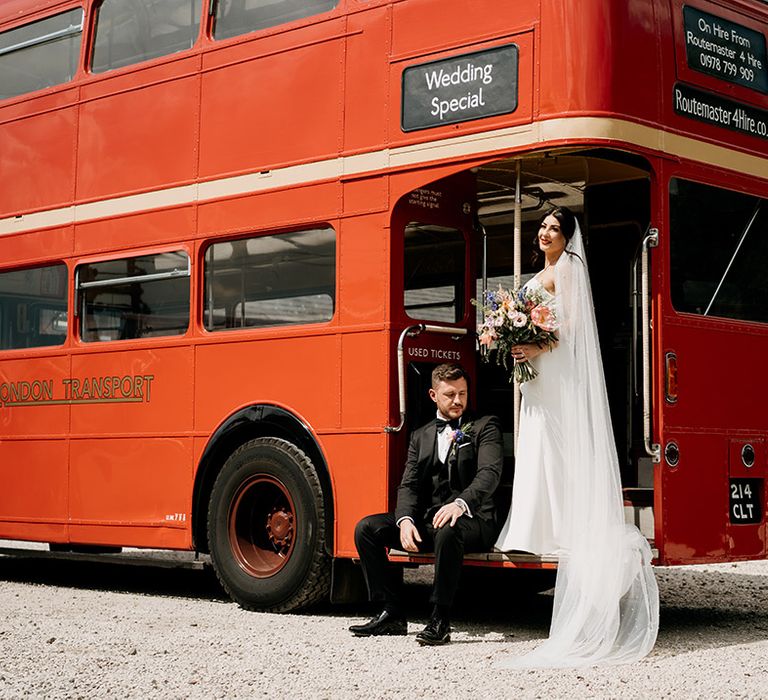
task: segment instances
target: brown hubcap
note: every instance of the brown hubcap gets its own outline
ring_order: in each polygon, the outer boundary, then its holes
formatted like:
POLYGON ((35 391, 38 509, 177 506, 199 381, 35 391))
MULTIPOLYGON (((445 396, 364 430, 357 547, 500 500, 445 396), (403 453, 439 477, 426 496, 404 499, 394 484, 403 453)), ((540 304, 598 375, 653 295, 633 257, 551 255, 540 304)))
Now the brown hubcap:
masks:
POLYGON ((259 475, 250 478, 241 485, 233 499, 228 518, 229 539, 234 556, 240 567, 251 576, 265 578, 273 575, 282 569, 289 559, 294 546, 296 517, 294 503, 288 490, 280 480, 270 475, 259 475))

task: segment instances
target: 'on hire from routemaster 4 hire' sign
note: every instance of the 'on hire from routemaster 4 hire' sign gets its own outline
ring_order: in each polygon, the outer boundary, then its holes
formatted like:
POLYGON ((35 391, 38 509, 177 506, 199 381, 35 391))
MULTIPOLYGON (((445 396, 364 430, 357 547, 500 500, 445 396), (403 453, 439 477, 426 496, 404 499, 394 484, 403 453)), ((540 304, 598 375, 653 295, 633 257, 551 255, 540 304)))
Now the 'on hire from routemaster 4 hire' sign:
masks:
POLYGON ((514 112, 517 106, 518 47, 512 44, 410 67, 404 70, 402 84, 402 129, 406 132, 514 112))

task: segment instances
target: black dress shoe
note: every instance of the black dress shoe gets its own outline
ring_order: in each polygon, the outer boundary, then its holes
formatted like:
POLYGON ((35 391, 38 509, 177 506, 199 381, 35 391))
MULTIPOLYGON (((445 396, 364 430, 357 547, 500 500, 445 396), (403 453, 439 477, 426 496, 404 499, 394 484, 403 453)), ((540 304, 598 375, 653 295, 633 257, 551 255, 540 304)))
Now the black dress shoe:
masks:
POLYGON ((364 636, 407 635, 407 622, 405 617, 393 615, 385 609, 377 616, 373 618, 367 623, 349 626, 349 630, 356 636, 364 636))
POLYGON ((417 642, 422 645, 441 645, 449 643, 451 640, 450 636, 451 628, 448 620, 437 615, 433 615, 423 630, 416 635, 417 642))

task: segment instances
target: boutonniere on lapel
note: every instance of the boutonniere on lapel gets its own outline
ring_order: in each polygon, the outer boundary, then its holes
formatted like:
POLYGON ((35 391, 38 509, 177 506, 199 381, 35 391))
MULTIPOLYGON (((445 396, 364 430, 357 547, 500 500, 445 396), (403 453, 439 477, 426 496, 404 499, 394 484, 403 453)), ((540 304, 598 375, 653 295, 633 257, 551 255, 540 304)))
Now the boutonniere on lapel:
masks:
POLYGON ((452 431, 451 436, 451 443, 448 455, 449 458, 455 454, 460 447, 471 442, 473 424, 471 420, 463 424, 460 424, 458 428, 452 431))

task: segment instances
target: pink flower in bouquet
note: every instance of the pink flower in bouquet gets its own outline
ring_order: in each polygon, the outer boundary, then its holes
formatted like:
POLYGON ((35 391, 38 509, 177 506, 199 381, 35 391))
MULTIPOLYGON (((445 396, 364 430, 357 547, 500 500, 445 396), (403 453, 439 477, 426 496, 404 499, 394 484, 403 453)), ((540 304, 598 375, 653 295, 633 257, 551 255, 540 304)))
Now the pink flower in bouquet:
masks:
POLYGON ((480 344, 486 347, 490 347, 494 340, 496 340, 497 334, 491 329, 485 328, 479 338, 480 344))
POLYGON ((516 328, 522 328, 526 325, 528 320, 525 314, 519 311, 515 311, 509 314, 509 316, 513 326, 516 328))
POLYGON ((557 330, 557 324, 554 314, 550 308, 544 304, 540 304, 531 309, 531 320, 535 326, 545 331, 553 331, 557 330))

